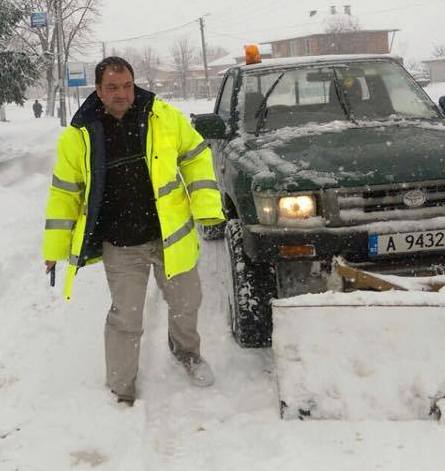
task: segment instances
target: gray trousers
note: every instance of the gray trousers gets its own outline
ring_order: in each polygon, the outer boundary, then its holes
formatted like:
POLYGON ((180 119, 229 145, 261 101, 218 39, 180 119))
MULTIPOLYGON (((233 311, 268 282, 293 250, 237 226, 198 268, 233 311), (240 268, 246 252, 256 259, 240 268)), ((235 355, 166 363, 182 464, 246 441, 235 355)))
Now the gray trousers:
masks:
POLYGON ((136 246, 117 247, 105 241, 103 245, 103 261, 112 301, 105 325, 105 348, 107 379, 107 385, 118 395, 135 397, 135 384, 138 368, 141 336, 143 332, 143 313, 151 265, 154 266, 155 279, 168 305, 168 338, 170 349, 180 359, 187 356, 200 355, 200 339, 197 329, 197 319, 202 297, 200 281, 197 267, 188 272, 176 276, 169 280, 164 276, 162 244, 160 239, 136 246))

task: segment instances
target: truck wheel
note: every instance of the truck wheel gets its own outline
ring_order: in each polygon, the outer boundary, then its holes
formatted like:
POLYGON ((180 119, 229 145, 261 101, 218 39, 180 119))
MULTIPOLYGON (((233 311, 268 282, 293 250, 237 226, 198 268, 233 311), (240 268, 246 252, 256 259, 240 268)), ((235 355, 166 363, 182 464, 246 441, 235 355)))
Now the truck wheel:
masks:
POLYGON ((239 220, 231 220, 226 224, 225 237, 228 265, 227 271, 228 277, 228 301, 232 331, 235 340, 243 347, 270 347, 272 342, 272 318, 271 299, 276 296, 276 285, 274 269, 269 263, 254 263, 248 258, 243 249, 243 240, 242 227, 239 220))
POLYGON ((216 240, 223 239, 225 230, 226 222, 224 222, 219 224, 211 226, 206 226, 198 225, 198 231, 202 238, 207 241, 212 240, 216 240))

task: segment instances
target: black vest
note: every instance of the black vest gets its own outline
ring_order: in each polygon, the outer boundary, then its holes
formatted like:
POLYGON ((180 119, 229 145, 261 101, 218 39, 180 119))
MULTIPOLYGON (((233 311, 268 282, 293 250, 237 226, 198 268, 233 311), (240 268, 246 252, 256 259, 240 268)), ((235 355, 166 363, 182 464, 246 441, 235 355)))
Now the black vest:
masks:
POLYGON ((159 221, 155 204, 153 190, 145 158, 146 150, 145 146, 147 130, 147 114, 141 112, 135 104, 120 120, 104 112, 100 120, 103 126, 104 135, 106 172, 104 193, 97 223, 96 234, 99 239, 107 241, 117 246, 129 246, 138 245, 161 237, 159 221))

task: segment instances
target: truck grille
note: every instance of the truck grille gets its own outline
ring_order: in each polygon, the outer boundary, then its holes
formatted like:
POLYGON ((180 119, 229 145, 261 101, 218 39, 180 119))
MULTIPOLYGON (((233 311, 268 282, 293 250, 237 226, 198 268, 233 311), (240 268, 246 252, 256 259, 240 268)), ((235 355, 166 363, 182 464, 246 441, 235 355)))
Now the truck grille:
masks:
POLYGON ((336 226, 353 225, 377 221, 427 218, 441 216, 445 216, 445 181, 432 181, 428 182, 418 182, 407 184, 379 185, 359 188, 329 189, 325 191, 323 206, 325 210, 325 218, 327 226, 336 226), (420 207, 414 208, 407 206, 403 200, 404 196, 408 191, 418 189, 423 190, 426 200, 420 207))

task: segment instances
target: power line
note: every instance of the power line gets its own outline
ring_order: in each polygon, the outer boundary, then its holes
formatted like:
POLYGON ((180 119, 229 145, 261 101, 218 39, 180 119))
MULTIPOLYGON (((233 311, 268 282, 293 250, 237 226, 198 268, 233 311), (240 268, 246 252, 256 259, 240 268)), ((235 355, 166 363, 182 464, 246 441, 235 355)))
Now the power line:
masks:
POLYGON ((159 35, 164 34, 175 31, 184 27, 191 24, 195 23, 196 20, 194 20, 176 27, 168 28, 170 29, 163 30, 150 34, 133 37, 125 38, 117 40, 104 41, 104 42, 109 43, 123 42, 142 39, 152 39, 159 35))
POLYGON ((211 30, 209 30, 209 35, 212 36, 218 36, 227 37, 233 39, 239 40, 242 41, 246 39, 238 36, 234 36, 233 34, 227 33, 223 33, 211 30))
POLYGON ((278 10, 275 2, 272 6, 271 4, 271 0, 265 0, 261 3, 259 3, 259 0, 252 0, 251 2, 245 3, 241 6, 237 5, 237 9, 232 9, 225 7, 210 13, 209 14, 210 18, 216 18, 218 19, 226 17, 230 17, 236 14, 236 19, 242 19, 242 21, 246 22, 245 14, 248 14, 248 19, 250 23, 253 15, 266 11, 278 10))
POLYGON ((105 44, 131 41, 143 39, 152 39, 157 36, 175 31, 189 25, 194 24, 197 20, 193 20, 183 24, 173 27, 162 30, 157 31, 153 33, 136 36, 118 39, 113 40, 101 41, 96 41, 86 42, 83 44, 101 44, 105 42, 105 44))

